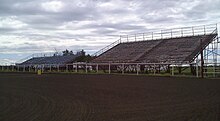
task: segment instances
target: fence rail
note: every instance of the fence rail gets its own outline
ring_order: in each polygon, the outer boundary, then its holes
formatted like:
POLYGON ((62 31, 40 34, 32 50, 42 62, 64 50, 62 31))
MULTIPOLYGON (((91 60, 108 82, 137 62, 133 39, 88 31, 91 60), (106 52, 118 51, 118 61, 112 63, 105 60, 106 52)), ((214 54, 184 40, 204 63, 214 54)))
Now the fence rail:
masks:
MULTIPOLYGON (((185 64, 185 65, 174 63, 176 64, 168 63, 73 63, 69 64, 44 64, 36 65, 38 64, 26 65, 14 65, 6 66, 0 65, 0 72, 30 72, 35 73, 41 70, 42 72, 49 73, 65 72, 66 73, 109 73, 107 74, 115 73, 120 74, 118 73, 126 74, 124 73, 131 74, 138 74, 136 75, 143 74, 152 74, 157 75, 155 74, 163 75, 163 74, 172 76, 185 75, 189 75, 197 77, 200 77, 201 69, 200 65, 199 65, 195 63, 185 64), (181 71, 178 70, 182 69, 186 71, 185 72, 181 71), (193 72, 191 71, 194 67, 194 71, 193 72), (193 65, 193 68, 190 67, 193 65)), ((207 71, 202 72, 205 74, 209 74, 206 76, 219 77, 220 77, 219 72, 220 74, 220 63, 216 64, 214 64, 208 63, 211 65, 205 67, 207 71)))

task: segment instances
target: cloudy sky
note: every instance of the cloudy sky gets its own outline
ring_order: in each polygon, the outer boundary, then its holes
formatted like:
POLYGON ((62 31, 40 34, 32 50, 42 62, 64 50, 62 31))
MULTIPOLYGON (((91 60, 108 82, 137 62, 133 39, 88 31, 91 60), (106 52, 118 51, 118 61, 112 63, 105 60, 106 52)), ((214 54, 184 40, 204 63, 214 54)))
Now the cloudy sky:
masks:
POLYGON ((88 53, 92 54, 103 47, 115 41, 119 38, 119 35, 124 35, 134 33, 146 32, 168 28, 219 23, 220 21, 220 0, 0 0, 0 63, 6 63, 15 62, 18 60, 34 53, 61 51, 65 49, 76 51, 83 49, 88 53))

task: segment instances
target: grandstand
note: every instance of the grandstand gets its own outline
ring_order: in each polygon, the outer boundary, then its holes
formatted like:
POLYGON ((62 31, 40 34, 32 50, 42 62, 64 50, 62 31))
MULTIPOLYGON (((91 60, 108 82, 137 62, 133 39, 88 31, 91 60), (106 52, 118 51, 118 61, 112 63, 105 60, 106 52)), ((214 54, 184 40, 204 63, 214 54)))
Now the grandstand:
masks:
POLYGON ((73 63, 76 57, 78 57, 78 55, 63 55, 65 56, 58 55, 58 56, 42 57, 34 57, 28 60, 23 62, 24 63, 17 64, 20 65, 37 65, 46 64, 44 65, 48 64, 46 65, 53 64, 64 64, 73 63))
MULTIPOLYGON (((92 62, 95 63, 169 63, 173 64, 178 63, 178 64, 185 63, 191 63, 197 58, 201 51, 202 51, 211 43, 216 40, 217 36, 217 28, 213 27, 212 27, 203 28, 202 33, 199 28, 195 29, 197 27, 191 28, 185 28, 187 31, 187 29, 191 29, 191 33, 182 29, 180 31, 172 31, 171 29, 171 32, 159 33, 161 36, 161 38, 156 38, 156 40, 153 39, 145 40, 145 36, 143 33, 143 39, 137 41, 138 35, 135 35, 135 41, 126 41, 122 42, 122 38, 121 37, 119 41, 114 42, 114 47, 108 48, 109 49, 104 48, 105 51, 97 51, 102 53, 101 54, 97 53, 93 54, 97 56, 92 62), (163 38, 163 34, 168 34, 166 33, 170 33, 170 37, 163 38), (181 33, 180 36, 171 36, 178 32, 181 33), (185 31, 186 35, 184 37, 184 33, 185 31), (119 44, 115 44, 117 42, 119 44)), ((128 36, 126 39, 129 40, 128 36)), ((111 46, 106 46, 109 47, 111 46)))
POLYGON ((202 46, 203 48, 209 44, 217 35, 218 34, 208 34, 210 35, 193 36, 177 38, 168 39, 154 40, 136 42, 132 42, 122 43, 119 44, 107 51, 102 54, 92 61, 95 62, 101 62, 106 63, 111 62, 115 63, 120 62, 125 62, 130 63, 128 62, 136 63, 134 62, 143 63, 175 63, 192 62, 195 56, 199 54, 200 52, 200 40, 202 40, 202 46))

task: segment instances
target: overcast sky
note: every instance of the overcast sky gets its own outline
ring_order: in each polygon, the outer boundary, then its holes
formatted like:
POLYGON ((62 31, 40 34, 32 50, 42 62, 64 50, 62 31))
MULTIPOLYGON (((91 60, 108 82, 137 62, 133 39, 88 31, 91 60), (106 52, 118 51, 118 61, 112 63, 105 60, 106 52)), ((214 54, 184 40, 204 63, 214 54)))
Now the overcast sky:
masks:
POLYGON ((65 49, 76 51, 83 49, 87 52, 91 54, 112 42, 116 41, 119 37, 119 35, 122 35, 134 33, 147 32, 159 29, 178 27, 200 25, 218 23, 220 22, 220 0, 0 0, 0 63, 14 62, 18 60, 34 53, 61 51, 65 49))

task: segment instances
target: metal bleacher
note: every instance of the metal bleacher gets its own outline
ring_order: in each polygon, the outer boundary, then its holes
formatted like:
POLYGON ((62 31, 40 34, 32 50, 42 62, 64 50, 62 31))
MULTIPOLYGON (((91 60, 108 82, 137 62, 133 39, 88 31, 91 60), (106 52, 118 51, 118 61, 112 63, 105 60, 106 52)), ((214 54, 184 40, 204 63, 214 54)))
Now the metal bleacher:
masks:
MULTIPOLYGON (((173 29, 164 31, 166 32, 161 31, 161 33, 155 33, 158 35, 154 35, 154 33, 150 34, 150 38, 148 34, 141 34, 142 38, 140 40, 140 35, 133 36, 133 41, 127 41, 132 39, 128 37, 121 37, 116 46, 114 41, 114 47, 108 49, 104 48, 101 50, 106 50, 100 54, 95 54, 97 57, 91 62, 96 63, 189 63, 193 61, 199 54, 201 50, 206 48, 217 36, 217 25, 208 25, 206 26, 201 26, 189 27, 178 29, 173 29), (159 39, 158 37, 159 34, 159 39)), ((99 53, 102 51, 98 51, 99 53)), ((106 46, 109 47, 111 46, 106 46)))
POLYGON ((60 55, 58 56, 42 57, 34 57, 28 60, 23 62, 24 63, 18 64, 21 65, 28 65, 43 64, 65 64, 73 62, 74 60, 77 56, 78 55, 68 55, 62 56, 60 55))

